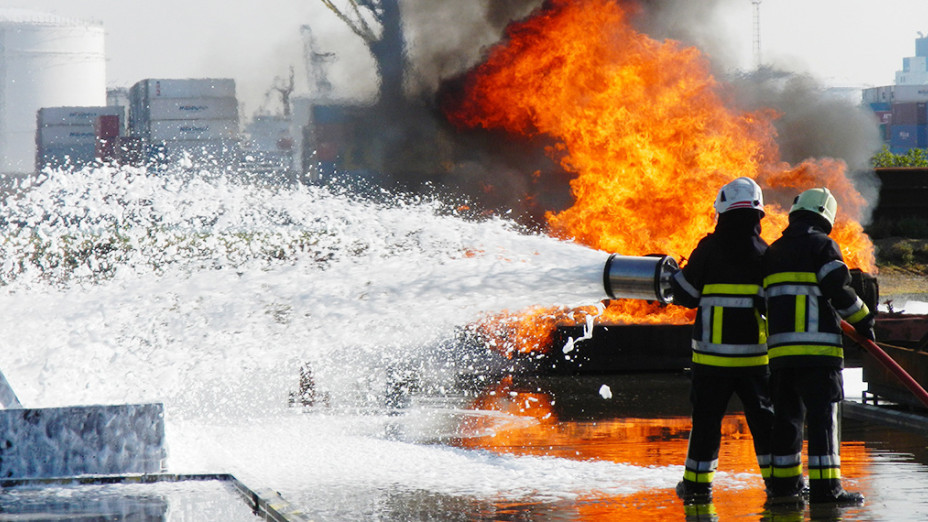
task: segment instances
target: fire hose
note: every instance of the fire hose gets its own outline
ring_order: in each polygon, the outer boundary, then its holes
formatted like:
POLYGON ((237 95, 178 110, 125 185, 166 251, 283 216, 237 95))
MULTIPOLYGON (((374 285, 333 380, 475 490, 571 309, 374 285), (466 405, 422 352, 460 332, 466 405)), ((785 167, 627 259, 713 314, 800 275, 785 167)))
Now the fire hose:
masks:
POLYGON ((906 388, 910 391, 928 408, 928 392, 882 349, 873 341, 862 336, 846 321, 841 320, 841 326, 845 334, 862 347, 898 378, 906 388))

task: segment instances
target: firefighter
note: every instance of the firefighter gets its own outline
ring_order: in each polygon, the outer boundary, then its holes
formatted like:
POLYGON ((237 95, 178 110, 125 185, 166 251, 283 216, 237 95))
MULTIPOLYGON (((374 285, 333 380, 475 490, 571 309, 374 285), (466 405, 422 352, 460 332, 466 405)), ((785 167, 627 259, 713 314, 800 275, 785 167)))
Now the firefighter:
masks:
POLYGON ((683 480, 677 485, 676 492, 687 505, 711 502, 712 481, 717 467, 721 436, 721 423, 732 395, 737 394, 743 405, 762 476, 768 477, 770 461, 770 435, 773 419, 772 406, 768 390, 769 376, 764 317, 764 295, 762 285, 761 260, 768 245, 760 238, 761 220, 764 215, 762 190, 751 178, 739 177, 719 189, 714 206, 718 216, 715 230, 700 241, 684 267, 672 276, 671 281, 675 304, 697 309, 692 338, 692 377, 690 399, 692 406, 692 423, 683 480))
POLYGON ((795 198, 789 214, 789 224, 782 236, 770 246, 763 259, 764 285, 767 300, 768 340, 771 374, 771 392, 774 403, 775 417, 772 438, 773 462, 767 497, 800 499, 803 492, 802 462, 803 424, 807 423, 809 483, 809 502, 816 503, 860 504, 863 500, 863 495, 842 490, 838 436, 836 429, 837 403, 843 399, 843 341, 840 323, 842 318, 852 324, 857 332, 866 338, 873 339, 874 315, 851 287, 851 277, 838 246, 828 235, 832 229, 837 209, 836 199, 827 188, 814 188, 803 192, 795 198))

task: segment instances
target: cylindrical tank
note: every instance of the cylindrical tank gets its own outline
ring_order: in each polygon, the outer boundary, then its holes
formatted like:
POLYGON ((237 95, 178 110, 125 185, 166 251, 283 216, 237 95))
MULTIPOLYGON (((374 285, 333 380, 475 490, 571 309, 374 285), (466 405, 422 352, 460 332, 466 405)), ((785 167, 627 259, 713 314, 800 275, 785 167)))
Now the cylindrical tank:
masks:
POLYGON ((37 112, 40 108, 62 106, 101 106, 106 104, 106 89, 104 31, 103 24, 65 18, 32 10, 0 8, 0 173, 17 174, 32 173, 35 168, 37 112))
POLYGON ((672 257, 664 255, 648 256, 627 256, 612 254, 606 262, 603 273, 603 281, 606 293, 612 299, 635 299, 657 301, 663 304, 667 304, 673 302, 673 295, 669 279, 678 268, 678 264, 672 257))

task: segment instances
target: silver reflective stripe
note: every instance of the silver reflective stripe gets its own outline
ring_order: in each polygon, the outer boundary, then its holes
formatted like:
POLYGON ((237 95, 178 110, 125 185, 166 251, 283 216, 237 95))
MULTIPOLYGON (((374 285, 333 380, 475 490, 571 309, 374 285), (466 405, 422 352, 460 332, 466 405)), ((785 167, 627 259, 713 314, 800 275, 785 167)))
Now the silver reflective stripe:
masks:
POLYGON ((767 297, 775 297, 785 295, 791 296, 798 295, 807 295, 818 296, 822 295, 819 287, 815 285, 791 284, 787 285, 780 285, 767 288, 767 297))
POLYGON ((838 310, 836 311, 844 318, 848 317, 861 310, 864 304, 861 298, 857 297, 856 301, 850 306, 844 309, 838 310))
POLYGON ((772 458, 770 454, 758 454, 757 457, 757 461, 760 467, 765 467, 771 465, 772 458))
POLYGON ((767 339, 767 344, 771 346, 786 344, 809 343, 822 343, 834 345, 843 345, 843 340, 841 334, 835 334, 824 332, 789 332, 769 335, 767 339))
POLYGON ((672 276, 680 286, 682 288, 689 294, 694 298, 698 299, 701 295, 701 292, 694 287, 688 281, 685 277, 682 270, 678 271, 672 276))
POLYGON ((843 267, 846 269, 846 265, 842 262, 837 260, 834 260, 827 263, 821 267, 817 273, 817 277, 818 281, 822 281, 825 277, 833 271, 843 267))
POLYGON ((840 456, 834 455, 815 456, 809 455, 809 467, 823 468, 830 467, 840 467, 840 456))
POLYGON ((807 299, 807 309, 806 313, 807 323, 807 332, 819 332, 819 299, 807 299))
POLYGON ((700 352, 724 355, 762 355, 767 353, 767 344, 719 344, 707 342, 693 341, 693 348, 700 352))
POLYGON ((751 297, 735 297, 713 296, 711 297, 703 297, 700 301, 700 306, 718 306, 732 308, 754 308, 754 299, 751 297))
POLYGON ((773 465, 781 467, 793 466, 801 463, 801 453, 797 453, 792 455, 774 455, 772 458, 773 465))
POLYGON ((717 469, 718 463, 718 459, 710 461, 697 461, 688 457, 685 462, 685 468, 700 472, 704 472, 713 471, 717 469))
POLYGON ((702 333, 701 340, 707 342, 711 340, 712 326, 712 307, 706 307, 701 310, 702 333))

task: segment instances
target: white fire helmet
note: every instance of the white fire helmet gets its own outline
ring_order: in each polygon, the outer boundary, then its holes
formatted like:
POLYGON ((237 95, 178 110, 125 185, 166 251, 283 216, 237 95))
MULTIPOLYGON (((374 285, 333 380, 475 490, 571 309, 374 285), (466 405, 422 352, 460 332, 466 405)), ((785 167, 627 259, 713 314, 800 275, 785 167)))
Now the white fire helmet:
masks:
POLYGON ((715 210, 720 214, 724 213, 730 210, 743 208, 756 209, 763 215, 764 214, 763 195, 760 187, 751 178, 745 177, 740 177, 725 185, 719 191, 714 206, 715 210))
POLYGON ((794 200, 790 213, 800 210, 804 210, 812 212, 822 216, 833 226, 835 219, 837 207, 836 200, 830 191, 826 188, 813 188, 800 193, 794 200))

